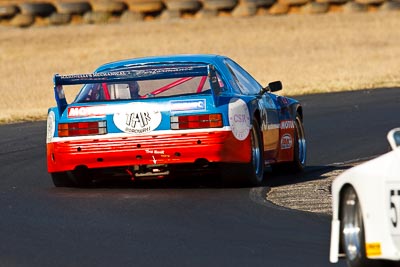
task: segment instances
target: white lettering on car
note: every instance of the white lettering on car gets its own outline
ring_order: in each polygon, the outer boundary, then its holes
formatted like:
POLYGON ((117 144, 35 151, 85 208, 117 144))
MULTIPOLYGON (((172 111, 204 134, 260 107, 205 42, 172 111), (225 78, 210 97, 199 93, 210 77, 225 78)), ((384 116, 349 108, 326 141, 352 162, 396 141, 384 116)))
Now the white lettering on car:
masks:
POLYGON ((241 140, 245 140, 250 132, 251 125, 249 111, 246 103, 242 99, 234 98, 230 100, 228 109, 229 121, 230 127, 231 125, 232 132, 236 139, 241 140))
POLYGON ((206 106, 206 101, 203 99, 199 99, 201 100, 186 100, 180 101, 182 100, 171 101, 170 104, 170 110, 173 111, 179 111, 198 110, 205 110, 206 106))
POLYGON ((295 128, 294 123, 294 121, 290 120, 290 121, 288 120, 286 121, 281 121, 280 128, 283 129, 293 129, 295 128))
POLYGON ((128 133, 136 134, 138 135, 150 132, 156 129, 160 125, 162 118, 161 112, 152 105, 141 103, 133 103, 128 105, 120 106, 115 114, 114 112, 113 120, 116 127, 122 131, 128 133))
POLYGON ((68 116, 69 118, 82 117, 95 117, 104 116, 107 114, 106 113, 103 106, 82 106, 80 107, 72 107, 68 108, 68 116))

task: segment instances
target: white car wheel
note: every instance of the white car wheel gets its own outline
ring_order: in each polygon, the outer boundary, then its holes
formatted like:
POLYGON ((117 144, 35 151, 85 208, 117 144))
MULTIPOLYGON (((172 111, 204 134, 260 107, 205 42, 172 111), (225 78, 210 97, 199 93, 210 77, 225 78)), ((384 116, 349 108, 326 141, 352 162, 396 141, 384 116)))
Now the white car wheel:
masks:
POLYGON ((349 186, 344 189, 343 196, 341 200, 341 235, 342 247, 346 255, 347 262, 349 267, 364 267, 381 266, 382 262, 380 261, 367 259, 365 251, 365 240, 363 220, 361 206, 357 195, 353 187, 349 186))

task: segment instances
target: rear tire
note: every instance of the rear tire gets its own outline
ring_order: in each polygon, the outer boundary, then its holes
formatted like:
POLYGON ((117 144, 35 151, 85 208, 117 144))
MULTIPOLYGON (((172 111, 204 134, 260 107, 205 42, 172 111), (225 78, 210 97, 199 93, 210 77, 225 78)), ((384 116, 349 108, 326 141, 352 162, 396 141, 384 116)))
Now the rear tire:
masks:
POLYGON ((17 14, 11 19, 10 24, 12 26, 23 28, 28 27, 34 24, 35 22, 35 17, 31 15, 19 14, 17 14))
POLYGON ((203 8, 207 10, 232 10, 238 3, 238 1, 236 0, 204 0, 202 1, 203 5, 203 8))
POLYGON ((56 2, 56 6, 58 13, 64 14, 77 15, 82 15, 87 12, 92 10, 92 8, 89 2, 84 1, 80 2, 58 2, 60 1, 56 2))
POLYGON ((4 4, 0 4, 0 19, 9 19, 16 15, 19 11, 18 7, 15 5, 4 4))
POLYGON ((56 12, 56 8, 50 3, 44 2, 40 2, 26 3, 22 2, 19 6, 20 10, 21 10, 21 14, 34 16, 47 17, 51 15, 52 13, 56 12))
POLYGON ((262 140, 258 122, 254 119, 252 128, 250 132, 251 146, 251 160, 249 163, 241 164, 227 164, 223 166, 222 174, 224 183, 235 186, 259 186, 262 184, 264 177, 264 170, 263 147, 262 140))
POLYGON ((126 0, 125 2, 128 6, 130 11, 138 12, 143 13, 149 13, 160 12, 164 9, 164 5, 162 1, 160 0, 126 0))
POLYGON ((57 187, 74 187, 76 186, 74 182, 68 174, 67 172, 54 172, 56 173, 51 173, 52 181, 53 179, 53 184, 57 187))
POLYGON ((164 2, 167 7, 167 10, 170 11, 196 11, 200 9, 201 8, 201 4, 199 1, 195 0, 183 0, 185 1, 179 0, 166 0, 168 1, 164 2))
POLYGON ((306 141, 304 127, 302 121, 302 120, 299 114, 296 115, 295 124, 295 128, 294 149, 294 158, 293 162, 290 163, 288 167, 289 167, 290 171, 294 173, 303 171, 304 168, 306 164, 306 141))
POLYGON ((261 135, 259 125, 256 119, 255 121, 254 119, 252 128, 250 132, 251 140, 251 162, 245 165, 244 169, 244 173, 248 178, 248 183, 252 186, 259 186, 262 184, 264 176, 264 166, 263 151, 263 147, 261 135))
POLYGON ((70 23, 72 18, 70 14, 54 13, 48 18, 48 20, 51 25, 65 25, 69 23, 70 23))
POLYGON ((83 188, 88 187, 92 184, 92 180, 91 176, 89 172, 86 168, 81 168, 77 167, 79 168, 73 171, 59 172, 51 173, 52 181, 53 179, 53 184, 57 187, 81 187, 83 188))
POLYGON ((98 24, 107 23, 111 17, 111 14, 106 12, 95 11, 91 11, 86 13, 85 13, 83 17, 83 21, 88 24, 98 24))

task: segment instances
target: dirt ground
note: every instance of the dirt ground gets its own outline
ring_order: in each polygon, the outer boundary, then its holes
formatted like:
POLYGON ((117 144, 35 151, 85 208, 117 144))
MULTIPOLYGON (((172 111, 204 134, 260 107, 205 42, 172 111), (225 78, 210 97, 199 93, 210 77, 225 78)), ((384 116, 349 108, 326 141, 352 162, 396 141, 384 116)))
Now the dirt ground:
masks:
MULTIPOLYGON (((265 86, 269 81, 282 80, 284 87, 283 94, 288 95, 382 87, 400 87, 399 73, 400 67, 400 25, 399 12, 376 12, 372 13, 352 14, 336 13, 321 15, 313 15, 257 16, 246 18, 223 17, 208 19, 189 19, 144 21, 127 24, 119 22, 109 24, 93 25, 86 24, 63 26, 36 26, 25 29, 0 26, 0 90, 2 94, 0 101, 0 122, 9 122, 21 120, 44 119, 48 108, 55 105, 52 80, 54 74, 89 73, 103 63, 122 59, 155 55, 194 53, 222 54, 232 58, 244 67, 265 86)), ((70 101, 75 92, 70 92, 70 101)))
POLYGON ((323 214, 330 215, 332 214, 332 200, 331 189, 332 181, 339 175, 346 170, 361 163, 362 162, 356 163, 341 164, 328 166, 310 171, 304 174, 300 174, 296 176, 284 177, 272 177, 268 182, 271 189, 267 192, 266 199, 269 201, 279 206, 291 209, 323 214))

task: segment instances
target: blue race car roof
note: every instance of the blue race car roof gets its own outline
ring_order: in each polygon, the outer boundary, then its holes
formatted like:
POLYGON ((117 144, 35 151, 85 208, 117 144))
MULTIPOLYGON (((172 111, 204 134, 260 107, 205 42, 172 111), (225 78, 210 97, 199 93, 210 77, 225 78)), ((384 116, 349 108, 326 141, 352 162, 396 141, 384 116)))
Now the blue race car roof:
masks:
POLYGON ((98 68, 95 72, 111 71, 115 69, 129 69, 129 67, 144 65, 174 64, 197 63, 210 64, 216 66, 218 66, 222 59, 227 58, 224 56, 209 54, 183 54, 181 55, 176 55, 158 56, 148 57, 129 59, 108 63, 103 65, 98 68))

